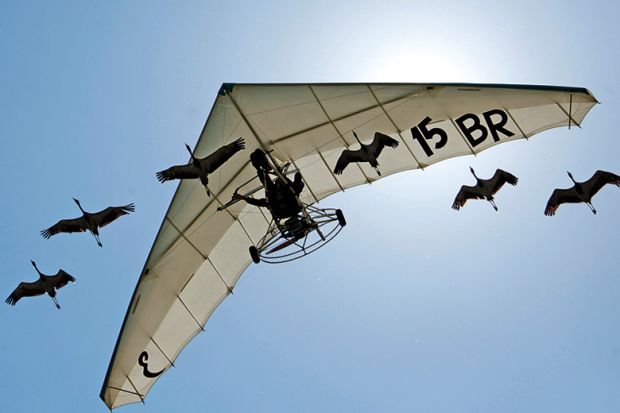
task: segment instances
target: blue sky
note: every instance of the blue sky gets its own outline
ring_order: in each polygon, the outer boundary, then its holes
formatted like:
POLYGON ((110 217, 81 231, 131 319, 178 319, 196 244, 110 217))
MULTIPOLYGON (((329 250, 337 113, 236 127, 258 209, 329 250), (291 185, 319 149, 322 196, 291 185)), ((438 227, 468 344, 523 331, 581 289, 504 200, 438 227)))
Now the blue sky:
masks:
POLYGON ((583 205, 563 206, 552 219, 541 213, 553 187, 569 187, 568 170, 583 181, 599 168, 620 173, 616 115, 620 109, 616 78, 620 60, 619 3, 604 2, 588 5, 578 1, 464 2, 365 1, 261 2, 138 1, 24 2, 6 0, 0 3, 0 113, 2 218, 0 222, 1 291, 6 297, 19 282, 37 278, 28 260, 35 259, 44 273, 63 268, 79 280, 58 293, 62 310, 57 312, 49 298, 23 299, 15 308, 2 304, 0 403, 1 411, 90 412, 107 410, 98 395, 134 285, 175 188, 155 181, 155 172, 187 158, 183 143, 195 144, 221 82, 473 82, 546 84, 588 87, 600 101, 580 128, 549 130, 528 141, 506 143, 474 157, 456 158, 420 171, 407 172, 329 198, 321 204, 343 208, 350 224, 330 246, 302 260, 281 266, 253 265, 199 335, 147 397, 146 404, 121 408, 127 412, 209 411, 508 412, 528 411, 617 412, 620 408, 620 282, 617 265, 620 190, 605 188, 595 199, 596 217, 583 205), (87 211, 135 201, 137 212, 102 230, 102 250, 87 233, 44 240, 37 233, 61 218, 79 216, 71 197, 78 197, 87 211), (467 166, 488 177, 498 166, 520 177, 519 186, 504 189, 497 198, 499 214, 484 202, 472 203, 457 213, 449 208, 460 185, 473 182, 467 166))

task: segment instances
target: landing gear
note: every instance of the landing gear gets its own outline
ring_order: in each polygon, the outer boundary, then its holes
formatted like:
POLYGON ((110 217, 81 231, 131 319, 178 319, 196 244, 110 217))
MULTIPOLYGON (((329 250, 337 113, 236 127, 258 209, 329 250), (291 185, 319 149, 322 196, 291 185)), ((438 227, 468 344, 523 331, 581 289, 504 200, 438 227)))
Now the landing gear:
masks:
POLYGON ((343 213, 340 209, 337 209, 336 211, 336 215, 339 225, 342 227, 346 226, 347 223, 343 213))
POLYGON ((249 252, 253 262, 257 264, 261 262, 260 257, 258 250, 255 246, 254 247, 253 245, 249 247, 249 252))
POLYGON ((341 210, 332 208, 320 208, 315 205, 303 202, 299 195, 303 186, 302 177, 298 170, 289 170, 290 162, 280 167, 271 157, 257 149, 251 157, 252 164, 257 168, 257 176, 243 183, 235 189, 231 200, 216 209, 220 211, 229 207, 242 199, 254 206, 268 208, 272 216, 264 235, 249 248, 249 253, 254 263, 281 263, 291 261, 305 256, 319 249, 334 239, 346 224, 346 220, 341 210), (276 214, 271 208, 282 204, 288 200, 288 206, 276 214), (261 190, 265 190, 265 198, 257 200, 250 197, 261 190), (256 181, 260 181, 258 186, 248 190, 244 188, 256 181), (292 182, 286 175, 295 174, 292 182), (292 201, 297 203, 292 206, 291 195, 295 195, 292 201), (276 179, 278 183, 274 183, 271 179, 276 179), (284 196, 276 191, 283 191, 284 196), (266 187, 265 183, 274 185, 266 187), (275 178, 270 177, 275 174, 275 178))
POLYGON ((294 260, 310 254, 328 243, 339 233, 346 223, 343 213, 339 210, 328 208, 322 209, 312 205, 303 204, 308 216, 301 215, 285 220, 272 220, 264 237, 259 240, 255 246, 250 247, 250 253, 254 262, 281 263, 294 260))

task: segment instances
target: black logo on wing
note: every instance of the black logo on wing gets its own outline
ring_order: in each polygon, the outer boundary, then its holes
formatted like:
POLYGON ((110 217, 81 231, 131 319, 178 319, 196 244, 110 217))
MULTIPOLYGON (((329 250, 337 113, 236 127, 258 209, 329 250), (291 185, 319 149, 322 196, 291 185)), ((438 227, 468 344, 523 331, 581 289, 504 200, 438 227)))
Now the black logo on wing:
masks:
POLYGON ((154 373, 149 371, 148 368, 148 364, 145 362, 147 361, 149 356, 148 355, 147 351, 144 351, 139 355, 138 360, 138 364, 143 367, 143 375, 148 378, 155 378, 162 374, 165 370, 166 369, 162 369, 161 371, 154 373))

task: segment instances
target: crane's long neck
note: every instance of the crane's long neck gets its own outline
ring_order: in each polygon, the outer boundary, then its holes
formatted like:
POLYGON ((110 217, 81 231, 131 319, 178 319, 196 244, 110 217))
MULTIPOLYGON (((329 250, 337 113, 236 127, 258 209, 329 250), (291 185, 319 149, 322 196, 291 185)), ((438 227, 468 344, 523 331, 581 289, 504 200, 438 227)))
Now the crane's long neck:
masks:
POLYGON ((353 130, 353 134, 355 138, 360 145, 361 148, 364 149, 365 149, 364 145, 362 143, 355 132, 353 130))
POLYGON ((195 157, 194 156, 193 152, 189 146, 190 145, 185 144, 185 146, 190 155, 192 163, 196 164, 197 161, 195 157))
POLYGON ((39 275, 40 279, 43 279, 43 275, 39 269, 38 268, 35 262, 31 260, 31 262, 33 266, 39 275))
POLYGON ((80 202, 76 199, 74 197, 74 200, 78 207, 85 216, 86 214, 86 213, 81 206, 80 202))
MULTIPOLYGON (((575 180, 570 172, 566 172, 574 185, 574 188, 579 196, 587 202, 588 202, 588 199, 584 199, 589 195, 584 193, 584 189, 582 185, 583 184, 576 181, 575 180)), ((594 208, 593 207, 589 205, 592 210, 594 208)))
POLYGON ((475 179, 476 179, 477 183, 480 183, 480 179, 477 176, 474 170, 472 169, 474 168, 470 168, 470 170, 475 179))

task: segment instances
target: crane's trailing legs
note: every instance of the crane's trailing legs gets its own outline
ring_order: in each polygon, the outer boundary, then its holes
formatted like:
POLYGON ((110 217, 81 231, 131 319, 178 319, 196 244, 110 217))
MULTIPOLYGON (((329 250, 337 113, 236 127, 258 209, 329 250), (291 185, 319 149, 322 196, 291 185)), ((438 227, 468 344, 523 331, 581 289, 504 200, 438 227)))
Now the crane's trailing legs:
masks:
MULTIPOLYGON (((97 227, 93 230, 91 223, 92 222, 87 219, 86 220, 86 225, 90 233, 92 234, 96 241, 98 246, 102 248, 102 244, 99 238, 97 227)), ((83 214, 84 218, 88 216, 88 214, 81 206, 80 201, 75 198, 73 198, 74 202, 76 203, 80 210, 83 214)))
MULTIPOLYGON (((570 179, 571 179, 578 194, 583 197, 584 193, 584 183, 580 183, 575 180, 572 174, 568 171, 567 172, 567 173, 570 179)), ((585 199, 584 201, 595 215, 597 213, 590 200, 585 199)), ((588 194, 590 198, 594 195, 595 191, 593 194, 588 194)), ((593 177, 591 179, 595 177, 593 175, 593 177)))

